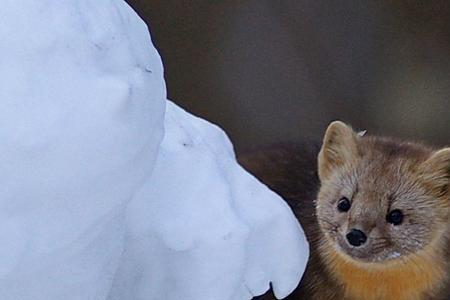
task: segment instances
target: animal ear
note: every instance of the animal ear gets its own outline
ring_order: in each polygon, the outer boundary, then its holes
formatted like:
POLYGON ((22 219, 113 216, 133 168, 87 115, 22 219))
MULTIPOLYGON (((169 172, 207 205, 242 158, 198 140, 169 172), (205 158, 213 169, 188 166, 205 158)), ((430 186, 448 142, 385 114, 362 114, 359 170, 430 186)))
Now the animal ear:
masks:
POLYGON ((341 167, 353 159, 358 156, 358 150, 357 143, 358 135, 351 127, 340 121, 333 121, 328 127, 325 134, 322 147, 319 153, 318 160, 318 169, 319 177, 321 181, 328 179, 337 168, 341 167))
POLYGON ((442 196, 449 193, 450 175, 450 147, 439 150, 435 152, 421 165, 421 169, 425 180, 439 196, 442 196))

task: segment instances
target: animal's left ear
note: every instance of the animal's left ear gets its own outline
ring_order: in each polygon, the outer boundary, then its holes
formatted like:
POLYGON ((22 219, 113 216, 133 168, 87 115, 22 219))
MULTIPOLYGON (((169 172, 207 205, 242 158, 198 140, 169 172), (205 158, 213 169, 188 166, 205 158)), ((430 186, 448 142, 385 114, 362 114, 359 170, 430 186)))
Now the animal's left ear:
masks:
POLYGON ((329 126, 326 131, 323 141, 323 144, 318 156, 318 171, 320 180, 323 181, 329 179, 335 170, 337 170, 350 162, 359 155, 357 143, 358 135, 351 127, 340 121, 334 121, 329 126))
POLYGON ((432 185, 434 190, 440 195, 444 195, 449 193, 450 177, 450 148, 444 148, 433 153, 421 166, 423 173, 424 179, 432 185))

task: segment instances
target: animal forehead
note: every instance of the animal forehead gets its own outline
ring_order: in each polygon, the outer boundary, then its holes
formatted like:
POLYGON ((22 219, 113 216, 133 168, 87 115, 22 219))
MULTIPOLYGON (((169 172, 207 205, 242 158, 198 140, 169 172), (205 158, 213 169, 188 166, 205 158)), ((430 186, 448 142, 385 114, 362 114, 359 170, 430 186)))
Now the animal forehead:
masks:
POLYGON ((396 183, 398 181, 406 181, 414 179, 418 163, 417 160, 409 158, 396 156, 383 155, 383 152, 377 151, 372 151, 362 156, 356 167, 356 171, 358 176, 369 181, 373 184, 379 183, 384 184, 396 183))
POLYGON ((398 160, 386 159, 381 158, 377 161, 366 160, 365 162, 361 162, 356 169, 356 180, 353 188, 356 195, 358 194, 368 201, 376 199, 381 202, 390 202, 397 201, 403 198, 408 198, 416 195, 420 192, 420 188, 417 184, 416 176, 414 170, 414 166, 411 162, 398 160))
POLYGON ((358 145, 362 154, 372 156, 381 156, 387 158, 394 159, 398 158, 414 160, 422 160, 426 158, 433 150, 427 146, 417 143, 397 141, 395 139, 382 137, 375 137, 374 136, 361 139, 358 145))

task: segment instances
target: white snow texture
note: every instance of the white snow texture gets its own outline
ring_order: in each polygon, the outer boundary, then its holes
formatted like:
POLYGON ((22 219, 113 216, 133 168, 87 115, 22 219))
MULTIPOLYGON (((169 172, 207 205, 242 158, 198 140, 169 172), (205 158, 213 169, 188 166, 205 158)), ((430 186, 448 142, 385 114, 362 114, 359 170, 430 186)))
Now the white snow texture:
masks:
POLYGON ((296 287, 304 270, 308 254, 308 247, 301 228, 286 204, 236 163, 232 146, 224 133, 214 125, 192 116, 167 100, 161 60, 152 44, 146 26, 123 0, 3 0, 0 13, 0 299, 16 300, 141 300, 242 300, 264 293, 271 281, 277 297, 283 298, 296 287))

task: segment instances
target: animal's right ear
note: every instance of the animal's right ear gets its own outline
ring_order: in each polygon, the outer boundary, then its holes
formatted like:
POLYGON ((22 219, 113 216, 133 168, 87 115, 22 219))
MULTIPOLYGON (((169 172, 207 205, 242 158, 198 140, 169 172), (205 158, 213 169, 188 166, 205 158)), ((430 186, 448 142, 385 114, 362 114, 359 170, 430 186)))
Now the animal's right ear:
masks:
POLYGON ((340 121, 333 121, 328 127, 325 134, 322 147, 319 153, 318 160, 318 172, 320 180, 323 181, 329 179, 331 175, 336 169, 341 167, 355 158, 358 154, 358 150, 357 143, 358 135, 351 127, 340 121))
POLYGON ((448 195, 450 191, 450 147, 448 147, 435 152, 421 165, 420 169, 423 173, 423 178, 431 185, 429 185, 439 196, 444 195, 448 195))

